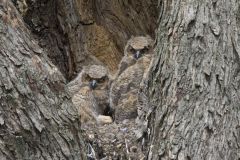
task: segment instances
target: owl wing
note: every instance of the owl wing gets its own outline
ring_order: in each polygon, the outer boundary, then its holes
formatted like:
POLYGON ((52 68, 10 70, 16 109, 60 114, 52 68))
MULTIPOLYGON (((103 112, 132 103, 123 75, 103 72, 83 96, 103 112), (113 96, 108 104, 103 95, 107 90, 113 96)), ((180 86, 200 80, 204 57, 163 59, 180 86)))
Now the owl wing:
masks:
POLYGON ((120 63, 117 76, 121 75, 125 70, 131 66, 136 63, 136 60, 132 57, 129 55, 125 55, 120 63))

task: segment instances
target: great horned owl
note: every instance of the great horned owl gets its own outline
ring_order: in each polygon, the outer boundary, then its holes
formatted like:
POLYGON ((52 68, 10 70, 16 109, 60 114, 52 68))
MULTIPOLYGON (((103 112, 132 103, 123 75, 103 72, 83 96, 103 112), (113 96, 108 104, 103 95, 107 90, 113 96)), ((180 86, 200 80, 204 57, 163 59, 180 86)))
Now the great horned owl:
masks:
POLYGON ((108 106, 108 80, 109 80, 108 76, 108 72, 106 68, 102 66, 98 65, 93 65, 88 67, 84 67, 84 68, 81 73, 77 76, 77 78, 68 84, 68 88, 70 93, 72 96, 72 101, 75 106, 76 106, 81 117, 81 122, 85 123, 86 122, 91 122, 95 123, 97 119, 98 115, 99 115, 103 114, 108 106))
POLYGON ((115 80, 112 82, 110 90, 110 106, 115 109, 115 120, 120 121, 125 119, 136 118, 137 114, 138 98, 138 93, 140 86, 143 82, 147 75, 148 69, 151 59, 152 55, 153 41, 149 36, 144 37, 143 35, 138 37, 132 37, 128 42, 125 48, 124 56, 119 66, 118 74, 116 76, 115 80))

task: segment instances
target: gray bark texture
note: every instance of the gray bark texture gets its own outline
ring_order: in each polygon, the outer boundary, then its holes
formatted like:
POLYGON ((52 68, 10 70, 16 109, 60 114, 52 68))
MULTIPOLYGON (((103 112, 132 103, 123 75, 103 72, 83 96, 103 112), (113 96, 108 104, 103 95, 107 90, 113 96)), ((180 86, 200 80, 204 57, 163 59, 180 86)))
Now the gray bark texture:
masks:
POLYGON ((75 107, 73 106, 69 97, 65 91, 65 79, 55 66, 50 62, 43 51, 34 40, 30 32, 25 26, 21 17, 10 0, 0 0, 0 160, 22 160, 33 159, 37 160, 64 159, 70 160, 73 159, 86 159, 85 154, 84 143, 81 134, 79 117, 75 107))
POLYGON ((201 160, 205 159, 210 160, 235 160, 240 159, 240 74, 240 6, 240 0, 189 0, 185 1, 181 0, 159 0, 160 9, 159 24, 155 59, 151 69, 151 75, 149 79, 148 93, 150 98, 150 103, 148 107, 154 108, 149 118, 150 137, 148 159, 153 160, 163 159, 164 160, 172 159, 187 160, 201 160))

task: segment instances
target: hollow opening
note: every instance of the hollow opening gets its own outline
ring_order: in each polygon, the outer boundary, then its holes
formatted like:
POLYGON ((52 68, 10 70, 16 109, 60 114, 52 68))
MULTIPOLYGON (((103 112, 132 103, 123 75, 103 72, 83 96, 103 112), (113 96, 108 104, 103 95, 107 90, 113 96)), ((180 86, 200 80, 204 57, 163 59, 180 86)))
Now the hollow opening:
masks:
POLYGON ((94 64, 100 64, 108 67, 108 68, 113 75, 118 69, 118 65, 124 54, 124 47, 127 41, 131 36, 150 35, 153 39, 155 36, 155 30, 157 26, 157 20, 158 14, 157 1, 152 0, 128 1, 121 0, 117 1, 108 0, 104 1, 96 0, 88 1, 76 0, 72 2, 65 3, 65 1, 55 0, 46 1, 38 0, 34 1, 24 0, 13 0, 20 12, 23 16, 25 21, 29 26, 38 41, 40 46, 46 50, 50 59, 55 64, 68 80, 71 80, 82 70, 83 66, 94 64))
MULTIPOLYGON (((157 26, 158 10, 156 0, 141 0, 137 1, 131 0, 128 1, 122 0, 117 1, 113 0, 92 0, 88 1, 80 0, 75 0, 71 1, 67 0, 38 0, 34 1, 26 0, 14 0, 19 3, 15 3, 32 32, 34 37, 45 51, 52 62, 56 65, 69 82, 80 73, 84 67, 92 65, 102 65, 107 67, 112 75, 117 72, 118 66, 124 55, 124 49, 127 42, 132 36, 144 36, 148 35, 155 39, 155 30, 157 26), (18 7, 20 2, 25 2, 24 10, 18 7)), ((139 149, 129 147, 136 145, 133 136, 133 131, 135 126, 134 119, 137 115, 134 109, 134 114, 129 113, 133 118, 129 121, 125 119, 124 122, 114 123, 115 119, 115 110, 108 105, 101 114, 105 115, 100 118, 108 118, 113 117, 111 122, 105 120, 105 125, 100 126, 88 127, 94 132, 99 134, 89 142, 96 152, 98 158, 103 158, 107 155, 114 157, 128 157, 124 151, 126 149, 134 154, 138 154, 139 149)), ((81 90, 78 79, 72 83, 77 83, 76 87, 79 92, 81 90)), ((92 99, 86 99, 90 101, 86 105, 93 103, 92 99)), ((105 94, 99 96, 105 98, 105 94)), ((83 88, 81 94, 85 93, 83 88)), ((101 103, 101 99, 96 103, 101 103)), ((134 101, 134 95, 131 102, 134 101)))

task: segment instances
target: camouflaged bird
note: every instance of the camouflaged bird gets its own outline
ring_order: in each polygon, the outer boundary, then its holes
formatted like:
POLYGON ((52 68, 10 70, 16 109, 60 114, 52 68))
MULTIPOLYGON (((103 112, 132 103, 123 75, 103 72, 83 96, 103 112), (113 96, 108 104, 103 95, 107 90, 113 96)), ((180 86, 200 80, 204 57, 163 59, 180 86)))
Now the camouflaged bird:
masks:
POLYGON ((70 93, 72 96, 72 100, 73 104, 77 107, 81 120, 82 123, 86 123, 88 122, 93 123, 97 122, 98 118, 98 116, 104 114, 105 111, 108 106, 108 83, 109 79, 108 76, 108 72, 106 68, 102 66, 98 65, 92 65, 88 67, 84 67, 84 68, 81 73, 77 76, 78 77, 68 84, 68 88, 70 93))
POLYGON ((152 56, 153 50, 153 40, 148 36, 140 36, 138 37, 133 37, 128 41, 124 51, 124 56, 119 66, 118 73, 113 81, 111 85, 110 92, 110 106, 115 109, 115 117, 116 121, 120 121, 126 119, 137 118, 138 98, 138 92, 140 87, 143 83, 143 80, 146 79, 147 74, 152 56))

